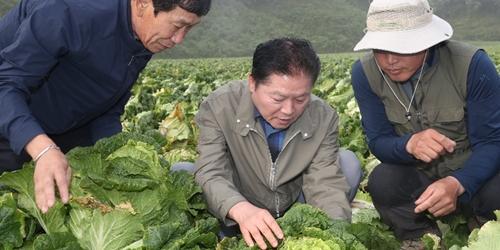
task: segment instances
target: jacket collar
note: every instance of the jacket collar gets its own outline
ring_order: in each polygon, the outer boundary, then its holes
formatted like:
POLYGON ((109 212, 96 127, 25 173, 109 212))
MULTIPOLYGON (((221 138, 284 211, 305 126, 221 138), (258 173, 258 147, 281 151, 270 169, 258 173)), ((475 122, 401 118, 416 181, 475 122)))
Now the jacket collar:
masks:
POLYGON ((152 55, 153 53, 146 49, 142 43, 136 38, 132 27, 131 4, 131 0, 122 0, 119 2, 120 6, 120 25, 121 29, 120 31, 124 40, 125 44, 129 47, 133 54, 140 55, 152 55))
MULTIPOLYGON (((236 117, 234 129, 243 136, 246 136, 250 130, 254 130, 258 131, 263 135, 264 133, 262 127, 258 124, 258 119, 255 115, 255 107, 251 98, 251 94, 248 88, 247 81, 243 81, 242 94, 236 113, 236 117)), ((311 108, 311 103, 309 103, 303 113, 287 130, 287 135, 293 135, 299 132, 304 140, 311 137, 313 133, 314 129, 319 124, 314 124, 315 119, 313 119, 311 108)), ((311 96, 311 101, 312 101, 314 96, 311 96)))

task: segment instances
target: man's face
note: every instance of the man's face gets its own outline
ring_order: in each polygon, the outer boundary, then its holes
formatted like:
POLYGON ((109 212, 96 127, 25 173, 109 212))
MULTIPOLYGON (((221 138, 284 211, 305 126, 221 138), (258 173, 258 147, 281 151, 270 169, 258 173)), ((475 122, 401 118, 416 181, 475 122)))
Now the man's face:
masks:
POLYGON ((190 29, 200 21, 200 17, 177 6, 169 12, 160 11, 155 17, 154 12, 154 8, 151 0, 136 0, 131 3, 136 6, 132 6, 132 18, 133 30, 146 48, 153 53, 157 53, 181 43, 190 29))
POLYGON ((310 99, 312 84, 312 78, 301 73, 294 75, 285 75, 271 74, 266 81, 261 83, 257 86, 252 76, 249 76, 249 88, 251 92, 251 97, 254 104, 264 119, 268 122, 275 128, 288 128, 302 114, 310 99))
POLYGON ((382 70, 391 80, 399 82, 404 82, 408 80, 417 70, 421 68, 425 55, 425 50, 417 53, 411 54, 400 54, 386 51, 378 50, 374 50, 374 55, 377 62, 382 70))

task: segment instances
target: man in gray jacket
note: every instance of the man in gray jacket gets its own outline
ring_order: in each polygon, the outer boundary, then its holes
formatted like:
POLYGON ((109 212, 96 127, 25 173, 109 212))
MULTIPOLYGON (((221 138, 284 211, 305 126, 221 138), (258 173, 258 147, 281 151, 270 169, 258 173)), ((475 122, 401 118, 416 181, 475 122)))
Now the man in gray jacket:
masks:
POLYGON ((259 45, 254 53, 252 71, 247 81, 234 81, 218 89, 204 100, 196 117, 196 122, 200 129, 198 149, 200 156, 196 163, 196 181, 202 188, 207 199, 210 211, 228 226, 238 225, 244 239, 249 246, 256 244, 262 249, 266 248, 264 238, 274 247, 278 245, 277 238, 283 238, 283 233, 274 219, 281 216, 303 194, 305 202, 323 210, 333 219, 350 219, 351 215, 349 200, 353 198, 361 178, 359 162, 351 151, 342 151, 343 157, 339 157, 338 132, 338 115, 326 102, 311 94, 311 91, 320 71, 320 62, 309 41, 297 39, 283 38, 268 41, 259 45), (344 158, 345 164, 339 164, 340 158, 344 158), (347 181, 343 173, 347 173, 347 181), (348 197, 351 188, 352 194, 348 197))

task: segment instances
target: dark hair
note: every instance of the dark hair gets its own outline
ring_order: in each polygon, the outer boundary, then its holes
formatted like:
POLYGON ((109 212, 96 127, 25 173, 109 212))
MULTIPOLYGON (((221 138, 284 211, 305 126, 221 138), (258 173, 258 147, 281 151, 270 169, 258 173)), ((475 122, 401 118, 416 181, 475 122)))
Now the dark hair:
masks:
POLYGON ((290 75, 296 75, 302 73, 311 77, 313 86, 319 74, 320 68, 320 61, 310 42, 304 39, 292 38, 278 38, 259 44, 254 52, 253 59, 252 70, 251 74, 257 85, 267 79, 270 75, 274 73, 290 75))
POLYGON ((154 14, 157 15, 161 11, 167 12, 173 9, 177 6, 187 11, 195 14, 201 17, 205 15, 209 12, 211 4, 211 0, 152 0, 154 8, 154 14))

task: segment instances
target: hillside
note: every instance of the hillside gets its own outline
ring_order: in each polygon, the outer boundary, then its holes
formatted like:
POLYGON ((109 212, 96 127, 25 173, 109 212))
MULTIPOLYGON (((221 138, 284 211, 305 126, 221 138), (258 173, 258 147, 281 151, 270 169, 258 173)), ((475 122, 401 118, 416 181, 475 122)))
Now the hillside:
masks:
MULTIPOLYGON (((194 28, 183 44, 168 52, 161 54, 160 57, 178 58, 191 57, 202 57, 249 56, 257 44, 274 37, 289 36, 303 37, 311 40, 317 51, 321 53, 349 52, 362 35, 362 31, 365 26, 365 18, 369 0, 217 0, 213 0, 212 10, 203 20, 201 24, 194 28)), ((437 14, 448 20, 455 28, 454 39, 466 40, 500 41, 500 17, 495 13, 500 7, 500 0, 430 0, 437 14)), ((1 0, 0 5, 0 15, 4 14, 17 0, 1 0)))
POLYGON ((0 17, 2 16, 18 2, 18 0, 4 0, 0 1, 0 17))
POLYGON ((297 0, 218 0, 213 2, 212 10, 203 22, 188 35, 185 44, 167 53, 172 56, 177 57, 183 54, 188 54, 194 50, 200 50, 197 54, 203 57, 208 56, 249 56, 257 44, 272 37, 291 36, 303 37, 312 41, 317 51, 322 53, 342 51, 349 51, 352 47, 351 43, 362 35, 364 10, 349 3, 349 0, 311 0, 307 1, 297 0))
MULTIPOLYGON (((294 36, 303 37, 311 40, 317 51, 321 53, 350 52, 358 40, 362 37, 369 0, 311 0, 307 1, 299 0, 218 0, 213 2, 212 10, 202 23, 189 34, 184 44, 172 50, 165 53, 167 57, 183 57, 188 54, 197 57, 249 56, 257 44, 272 37, 287 36, 294 36)), ((461 40, 473 40, 500 41, 500 17, 495 13, 500 7, 500 0, 429 0, 436 13, 449 21, 455 29, 454 39, 461 40)))

